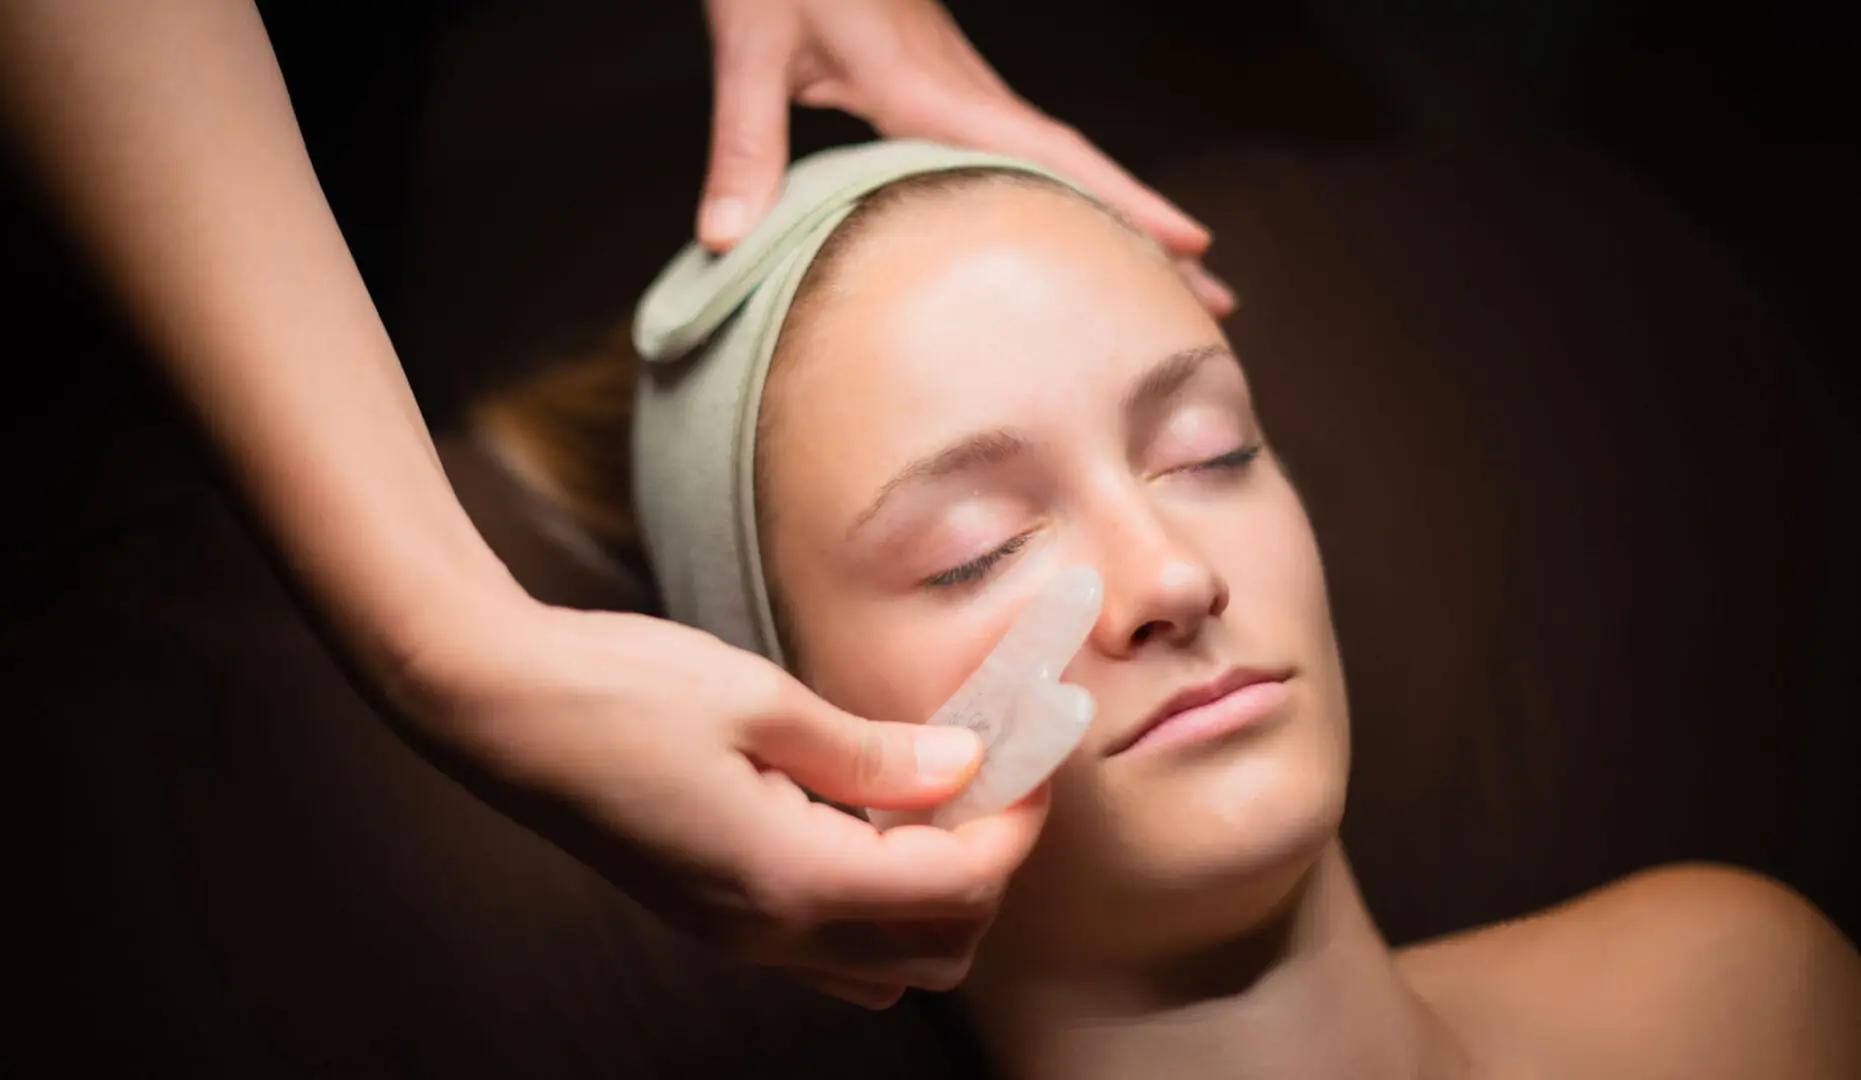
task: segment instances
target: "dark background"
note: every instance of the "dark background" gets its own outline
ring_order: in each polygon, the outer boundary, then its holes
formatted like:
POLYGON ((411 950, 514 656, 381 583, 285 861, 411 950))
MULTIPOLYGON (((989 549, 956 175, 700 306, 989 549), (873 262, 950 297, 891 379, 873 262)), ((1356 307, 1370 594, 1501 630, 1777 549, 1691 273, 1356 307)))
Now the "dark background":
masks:
MULTIPOLYGON (((1373 911, 1394 943, 1526 912, 1660 861, 1714 857, 1770 872, 1807 893, 1853 937, 1861 930, 1856 821, 1857 403, 1853 376, 1857 153, 1844 116, 1849 37, 1806 4, 1701 10, 1676 3, 1106 3, 954 3, 956 18, 1008 82, 1215 227, 1213 265, 1243 297, 1229 328, 1311 507, 1326 553, 1353 695, 1356 760, 1346 837, 1373 911)), ((1 545, 0 708, 16 735, 14 878, 32 913, 23 926, 24 1054, 67 1067, 133 1060, 211 1074, 938 1075, 965 1065, 934 1011, 913 1006, 876 1021, 721 966, 663 933, 579 865, 476 802, 390 734, 300 621, 123 332, 10 172, 1 176, 12 389, 0 405, 0 476, 12 505, 1 545)), ((455 434, 471 399, 606 334, 690 228, 708 125, 708 56, 696 4, 428 2, 390 5, 262 3, 320 175, 436 428, 455 434)), ((629 584, 580 578, 531 532, 506 482, 466 442, 447 437, 444 450, 462 495, 519 574, 546 599, 624 603, 629 584)), ((840 116, 797 114, 797 151, 865 134, 840 116)))

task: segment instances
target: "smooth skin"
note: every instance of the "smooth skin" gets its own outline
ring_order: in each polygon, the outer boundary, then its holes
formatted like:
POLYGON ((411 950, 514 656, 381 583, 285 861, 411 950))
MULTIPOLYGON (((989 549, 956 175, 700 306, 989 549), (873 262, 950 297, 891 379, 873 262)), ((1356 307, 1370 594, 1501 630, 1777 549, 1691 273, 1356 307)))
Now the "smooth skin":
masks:
MULTIPOLYGON (((741 960, 788 967, 827 991, 879 1005, 872 986, 950 987, 962 978, 1008 878, 1031 848, 1045 813, 1040 799, 953 832, 906 828, 888 834, 804 797, 802 785, 840 803, 902 809, 933 805, 962 787, 981 753, 969 732, 867 721, 830 706, 774 665, 701 633, 642 616, 558 610, 530 599, 483 541, 452 492, 397 357, 313 172, 264 25, 250 0, 5 0, 0 3, 0 104, 8 129, 204 433, 322 624, 355 671, 424 739, 478 764, 489 777, 570 806, 613 842, 603 872, 666 918, 741 960), (921 919, 960 933, 900 933, 921 919)), ((793 92, 853 110, 891 131, 914 128, 1076 167, 1181 254, 1197 255, 1207 235, 1024 104, 993 78, 936 5, 758 1, 710 5, 720 84, 730 88, 710 191, 736 191, 760 214, 787 153, 774 121, 793 92), (779 57, 810 65, 801 81, 770 77, 779 57)))
POLYGON ((1746 871, 1694 864, 1652 869, 1530 917, 1397 951, 1388 947, 1359 891, 1339 836, 1350 771, 1350 713, 1317 537, 1257 412, 1244 369, 1221 330, 1154 248, 1081 198, 1053 187, 998 178, 901 197, 859 224, 789 331, 767 388, 758 446, 770 505, 762 551, 809 685, 844 709, 902 721, 935 707, 1029 600, 1067 566, 1092 564, 1104 583, 1101 615, 1063 677, 1095 696, 1093 727, 1050 782, 1051 811, 1035 849, 1016 874, 961 993, 996 1073, 1018 1080, 1579 1078, 1583 1080, 1850 1080, 1861 1073, 1861 955, 1814 906, 1782 885, 1746 871), (1132 744, 1161 706, 1239 667, 1283 681, 1282 703, 1250 725, 1192 741, 1132 744))

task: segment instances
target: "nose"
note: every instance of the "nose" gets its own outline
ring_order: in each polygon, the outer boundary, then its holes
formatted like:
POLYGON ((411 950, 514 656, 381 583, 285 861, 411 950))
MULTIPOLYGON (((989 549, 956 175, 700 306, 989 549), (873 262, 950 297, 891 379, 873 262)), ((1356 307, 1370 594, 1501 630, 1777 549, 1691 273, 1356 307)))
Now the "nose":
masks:
POLYGON ((1101 617, 1093 632, 1094 645, 1107 656, 1127 657, 1155 643, 1166 642, 1180 646, 1194 643, 1210 619, 1220 617, 1230 600, 1229 586, 1222 573, 1151 510, 1133 507, 1120 515, 1121 526, 1100 545, 1100 562, 1105 591, 1101 617))

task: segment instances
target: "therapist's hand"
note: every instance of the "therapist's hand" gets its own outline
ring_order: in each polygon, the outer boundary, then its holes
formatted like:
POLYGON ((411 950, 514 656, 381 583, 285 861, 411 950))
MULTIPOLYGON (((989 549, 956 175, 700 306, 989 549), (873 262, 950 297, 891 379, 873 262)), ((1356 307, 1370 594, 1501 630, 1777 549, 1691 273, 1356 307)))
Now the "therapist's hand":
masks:
POLYGON ((865 721, 828 705, 776 665, 687 627, 649 617, 548 608, 527 599, 457 623, 496 628, 492 634, 443 631, 409 658, 396 698, 479 760, 497 763, 505 781, 564 803, 594 827, 600 846, 578 853, 663 919, 740 961, 782 967, 829 994, 872 1008, 890 1006, 907 986, 950 989, 963 979, 1010 876, 1030 851, 1045 817, 1044 792, 1008 810, 946 832, 923 825, 882 832, 860 818, 808 798, 802 786, 844 805, 916 810, 943 803, 966 785, 981 764, 981 741, 967 729, 865 721))
POLYGON ((867 121, 883 136, 921 138, 1021 157, 1068 176, 1118 209, 1166 247, 1196 294, 1218 316, 1234 310, 1233 295, 1199 265, 1211 237, 1206 229, 1110 160, 1078 132, 1052 119, 1016 95, 978 54, 941 5, 931 0, 706 0, 713 47, 715 92, 710 164, 698 221, 698 238, 713 250, 726 250, 746 233, 775 201, 788 160, 789 102, 841 110, 867 121))

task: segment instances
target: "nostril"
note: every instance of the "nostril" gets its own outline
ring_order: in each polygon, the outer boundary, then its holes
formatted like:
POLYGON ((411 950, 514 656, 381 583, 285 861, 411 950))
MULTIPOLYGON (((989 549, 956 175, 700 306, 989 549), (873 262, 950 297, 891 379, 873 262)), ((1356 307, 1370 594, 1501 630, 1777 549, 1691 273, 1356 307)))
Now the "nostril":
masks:
POLYGON ((1156 633, 1167 628, 1166 624, 1160 621, 1151 621, 1140 626, 1132 633, 1132 644, 1142 644, 1146 642, 1156 633))

